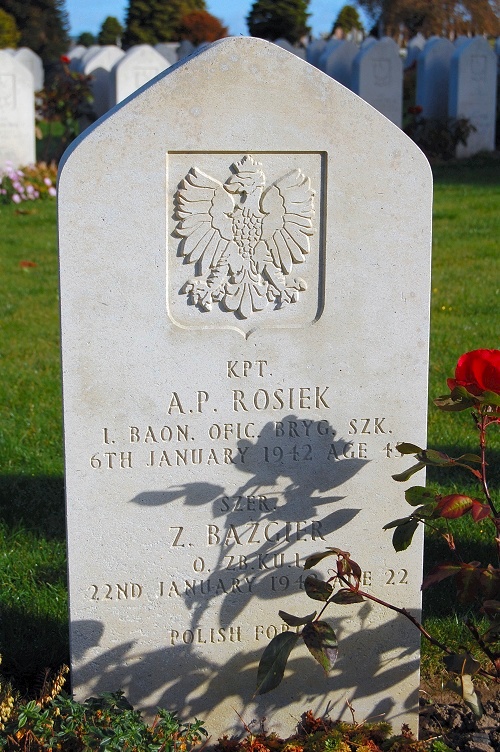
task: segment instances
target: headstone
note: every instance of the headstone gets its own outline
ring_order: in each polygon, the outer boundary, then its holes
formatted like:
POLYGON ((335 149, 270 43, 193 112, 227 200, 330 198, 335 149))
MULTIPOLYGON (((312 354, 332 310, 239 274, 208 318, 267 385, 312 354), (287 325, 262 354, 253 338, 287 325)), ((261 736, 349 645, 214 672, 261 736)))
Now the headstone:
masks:
POLYGON ((317 39, 311 41, 308 45, 306 49, 306 61, 317 68, 320 55, 327 43, 325 39, 317 39))
POLYGON ((406 58, 404 64, 404 68, 407 69, 411 67, 416 63, 421 52, 424 48, 426 41, 425 37, 419 32, 412 38, 408 41, 407 48, 407 53, 406 58))
POLYGON ((35 91, 40 91, 44 85, 44 70, 42 60, 35 52, 28 48, 22 47, 14 52, 14 56, 17 61, 21 63, 32 73, 34 81, 34 87, 35 91))
POLYGON ((290 43, 287 39, 283 38, 279 38, 275 40, 274 39, 274 43, 284 49, 296 55, 302 59, 306 60, 306 55, 305 48, 296 46, 290 43))
POLYGON ((325 73, 330 76, 343 85, 349 88, 351 87, 353 62, 359 50, 355 44, 347 40, 341 40, 339 45, 331 52, 325 63, 325 73))
POLYGON ((419 634, 408 621, 369 602, 338 607, 325 617, 340 637, 340 658, 328 678, 301 642, 292 652, 285 680, 273 693, 253 698, 258 662, 269 639, 286 628, 277 611, 302 614, 315 609, 303 591, 305 556, 339 546, 361 563, 363 589, 419 614, 422 540, 397 555, 381 525, 406 512, 402 488, 390 476, 409 465, 394 448, 399 439, 425 445, 432 173, 414 142, 354 94, 274 44, 250 37, 223 39, 172 68, 88 130, 67 152, 60 171, 59 205, 66 474, 73 689, 79 698, 122 687, 132 703, 152 715, 157 705, 203 719, 213 738, 264 716, 275 731, 288 734, 306 709, 350 718, 345 698, 353 702, 358 718, 375 716, 417 727, 419 634))
POLYGON ((70 69, 76 72, 82 72, 86 64, 90 61, 92 57, 100 51, 101 47, 100 45, 90 45, 81 56, 76 56, 71 58, 70 65, 70 69))
POLYGON ((71 61, 75 58, 79 58, 83 56, 87 50, 86 46, 81 45, 77 45, 71 49, 67 54, 71 61))
POLYGON ((341 44, 343 40, 333 37, 327 41, 320 54, 318 60, 317 66, 321 71, 325 72, 326 66, 327 61, 330 56, 341 44))
POLYGON ((170 66, 167 60, 150 45, 144 44, 132 47, 127 52, 115 65, 111 72, 111 101, 113 105, 121 101, 170 66))
POLYGON ((178 61, 190 55, 195 49, 194 45, 190 41, 185 39, 180 42, 177 52, 178 56, 178 61))
POLYGON ((0 49, 0 169, 8 160, 16 167, 30 164, 35 162, 35 120, 34 97, 34 82, 32 73, 12 55, 0 49))
POLYGON ((399 53, 399 49, 396 43, 387 36, 380 40, 362 47, 353 62, 352 81, 352 90, 377 109, 395 124, 401 127, 402 120, 403 65, 399 53))
POLYGON ((175 64, 178 60, 178 52, 179 42, 175 42, 173 43, 159 43, 154 46, 157 52, 158 52, 168 61, 169 65, 175 64))
POLYGON ((85 64, 82 71, 84 74, 92 76, 91 87, 93 98, 94 96, 93 109, 99 118, 115 103, 111 101, 111 71, 114 65, 125 56, 124 51, 117 46, 113 45, 107 45, 100 48, 85 64))
POLYGON ((458 158, 472 155, 484 150, 493 151, 495 147, 495 133, 497 78, 497 61, 494 51, 483 37, 478 36, 467 40, 457 46, 451 59, 449 95, 449 116, 455 118, 468 118, 476 130, 470 134, 466 146, 458 145, 456 154, 458 158))
POLYGON ((440 38, 433 38, 426 44, 417 61, 417 71, 416 104, 422 107, 422 115, 427 118, 446 118, 448 114, 448 105, 450 62, 455 49, 453 45, 448 39, 440 38))

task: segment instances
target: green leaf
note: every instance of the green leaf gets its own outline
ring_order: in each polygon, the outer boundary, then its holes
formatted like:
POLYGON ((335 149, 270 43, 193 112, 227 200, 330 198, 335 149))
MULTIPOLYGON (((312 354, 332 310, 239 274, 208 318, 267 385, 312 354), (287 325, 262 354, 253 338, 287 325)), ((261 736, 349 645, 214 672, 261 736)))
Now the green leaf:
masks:
POLYGON ((397 527, 394 532, 392 539, 394 549, 399 552, 407 549, 411 543, 414 534, 419 524, 417 520, 410 519, 409 521, 397 527))
POLYGON ((396 449, 402 454, 407 454, 414 455, 419 453, 423 451, 421 447, 410 443, 402 442, 396 444, 396 449))
POLYGON ((325 551, 309 556, 306 560, 304 564, 304 570, 310 569, 314 567, 322 560, 327 557, 335 555, 345 555, 349 556, 349 553, 341 550, 337 548, 329 547, 325 551))
POLYGON ((419 462, 419 463, 406 470, 401 473, 392 476, 393 479, 400 482, 404 482, 408 480, 411 476, 426 466, 426 462, 419 462))
POLYGON ((449 395, 444 395, 433 400, 434 404, 440 409, 444 411, 456 412, 468 409, 474 405, 474 400, 467 398, 459 397, 455 399, 449 395))
POLYGON ((299 617, 291 615, 281 610, 278 613, 281 619, 289 626, 294 627, 301 626, 308 623, 312 621, 316 615, 316 611, 304 617, 299 617))
POLYGON ((435 500, 437 494, 421 486, 415 486, 410 488, 405 491, 405 498, 408 503, 412 506, 418 506, 421 504, 425 504, 432 500, 435 500))
POLYGON ((299 636, 297 633, 288 631, 276 635, 267 646, 264 651, 261 658, 258 669, 256 695, 260 695, 268 692, 277 687, 280 683, 283 677, 287 661, 291 651, 296 644, 299 636))
POLYGON ((363 602, 365 599, 358 593, 353 591, 346 588, 347 589, 341 589, 330 599, 330 603, 331 602, 343 605, 349 605, 354 603, 363 602))
POLYGON ((500 601, 491 599, 483 601, 481 610, 485 613, 491 618, 495 618, 495 619, 500 617, 500 601))
POLYGON ((323 668, 327 672, 332 669, 336 661, 338 654, 338 644, 335 632, 326 622, 318 621, 305 626, 303 631, 302 636, 307 647, 315 659, 323 668))
POLYGON ((473 602, 478 593, 480 586, 482 571, 477 565, 477 563, 464 563, 462 562, 458 573, 456 577, 456 582, 459 600, 463 603, 473 602))
POLYGON ((415 518, 422 519, 431 518, 436 516, 436 503, 432 502, 416 508, 413 514, 415 518))
POLYGON ((476 463, 481 464, 482 460, 480 456, 472 454, 467 453, 458 457, 456 461, 464 461, 476 463))
POLYGON ((500 395, 493 392, 486 391, 481 394, 481 401, 488 405, 496 406, 500 406, 500 395))
POLYGON ((386 530, 405 524, 411 521, 411 516, 406 516, 408 517, 397 519, 383 526, 383 529, 386 530))
POLYGON ((454 460, 445 453, 430 449, 423 450, 418 457, 422 462, 429 463, 440 466, 449 466, 454 464, 454 460))
POLYGON ((326 602, 329 598, 333 591, 333 587, 328 583, 316 577, 310 575, 305 578, 304 586, 307 596, 315 600, 326 602))

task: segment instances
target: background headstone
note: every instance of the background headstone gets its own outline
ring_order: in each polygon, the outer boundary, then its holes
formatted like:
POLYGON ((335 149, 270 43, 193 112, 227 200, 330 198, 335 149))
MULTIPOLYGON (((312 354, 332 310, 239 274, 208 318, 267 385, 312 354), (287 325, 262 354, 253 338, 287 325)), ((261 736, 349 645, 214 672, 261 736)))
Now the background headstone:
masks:
POLYGON ((11 161, 15 167, 31 164, 35 161, 35 120, 34 97, 34 82, 32 73, 12 55, 0 49, 0 168, 4 165, 6 161, 11 161))
POLYGON ((188 56, 193 52, 195 48, 193 44, 189 40, 185 39, 180 42, 177 52, 178 57, 178 61, 188 56))
POLYGON ((406 48, 407 52, 406 57, 404 61, 404 68, 407 69, 411 67, 416 63, 421 52, 424 48, 426 41, 425 37, 419 32, 409 40, 406 48))
POLYGON ((32 73, 34 81, 34 91, 40 91, 44 87, 44 70, 42 60, 34 51, 26 47, 22 47, 14 52, 14 56, 16 60, 24 65, 32 73))
POLYGON ((360 49, 353 42, 346 40, 340 40, 340 44, 333 49, 327 59, 325 65, 325 73, 346 87, 351 88, 352 80, 352 72, 353 62, 360 49))
POLYGON ((417 69, 416 104, 422 107, 424 118, 446 118, 448 114, 448 106, 450 62, 455 50, 454 46, 449 40, 442 38, 432 38, 426 45, 418 58, 417 69))
POLYGON ((273 44, 251 38, 231 38, 217 42, 166 73, 88 130, 68 151, 60 173, 59 206, 66 475, 73 688, 80 698, 121 686, 132 703, 153 714, 156 704, 204 719, 213 737, 241 728, 241 722, 264 717, 277 733, 290 732, 305 709, 349 718, 345 698, 351 699, 359 718, 381 714, 391 721, 417 726, 419 633, 404 619, 369 603, 338 607, 326 617, 340 635, 340 658, 328 679, 301 644, 292 652, 285 682, 272 693, 253 699, 258 661, 271 637, 285 629, 277 610, 304 614, 315 607, 303 592, 305 556, 332 545, 347 549, 363 568, 363 587, 419 615, 422 541, 396 555, 382 525, 405 511, 403 488, 390 477, 408 465, 395 449, 397 440, 425 442, 432 175, 423 154, 397 127, 338 83, 273 44), (273 223, 260 226, 263 212, 273 223))
POLYGON ((318 63, 320 55, 327 43, 325 39, 315 39, 310 42, 306 49, 306 59, 312 66, 318 67, 318 63))
POLYGON ((336 50, 339 46, 343 40, 336 38, 332 37, 327 41, 322 50, 317 60, 317 66, 321 71, 325 72, 326 68, 326 63, 332 52, 336 50))
POLYGON ((169 67, 168 61, 150 45, 144 44, 131 47, 126 53, 113 67, 111 73, 111 79, 110 100, 113 105, 124 99, 164 70, 169 67))
POLYGON ((91 86, 92 94, 94 98, 93 107, 94 111, 99 118, 115 103, 111 101, 111 71, 114 65, 125 56, 124 51, 117 46, 113 45, 107 45, 102 47, 94 54, 90 58, 83 67, 82 73, 92 76, 91 86))
POLYGON ((375 43, 365 44, 366 40, 353 62, 352 79, 352 90, 387 117, 395 124, 401 127, 402 123, 402 106, 403 66, 397 45, 391 38, 385 37, 375 43))
POLYGON ((70 69, 80 73, 82 72, 86 64, 90 61, 92 57, 100 51, 101 46, 96 44, 97 45, 92 45, 85 50, 82 54, 71 57, 70 65, 70 69))
POLYGON ((175 42, 173 43, 159 43, 154 46, 155 50, 158 52, 168 61, 169 65, 175 64, 178 60, 178 54, 179 42, 175 42))
POLYGON ((484 37, 475 37, 458 43, 451 59, 450 68, 449 103, 448 109, 450 117, 469 119, 476 130, 470 134, 466 146, 459 144, 457 148, 457 157, 470 156, 483 150, 493 151, 495 146, 496 95, 497 91, 497 60, 494 52, 484 37))

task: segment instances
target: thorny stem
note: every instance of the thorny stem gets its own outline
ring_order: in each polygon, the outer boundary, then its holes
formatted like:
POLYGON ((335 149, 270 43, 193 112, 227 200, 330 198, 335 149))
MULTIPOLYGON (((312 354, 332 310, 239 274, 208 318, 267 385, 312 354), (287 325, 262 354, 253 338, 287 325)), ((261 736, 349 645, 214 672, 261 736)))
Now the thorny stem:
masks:
MULTIPOLYGON (((405 609, 396 606, 380 599, 369 593, 359 590, 346 579, 339 574, 339 579, 352 591, 367 599, 377 603, 382 606, 398 613, 407 618, 420 632, 429 642, 439 648, 448 655, 454 655, 453 651, 430 634, 415 617, 405 609)), ((491 678, 498 679, 498 673, 494 674, 480 667, 478 673, 491 678)), ((322 613, 328 603, 327 603, 320 613, 322 613)))

